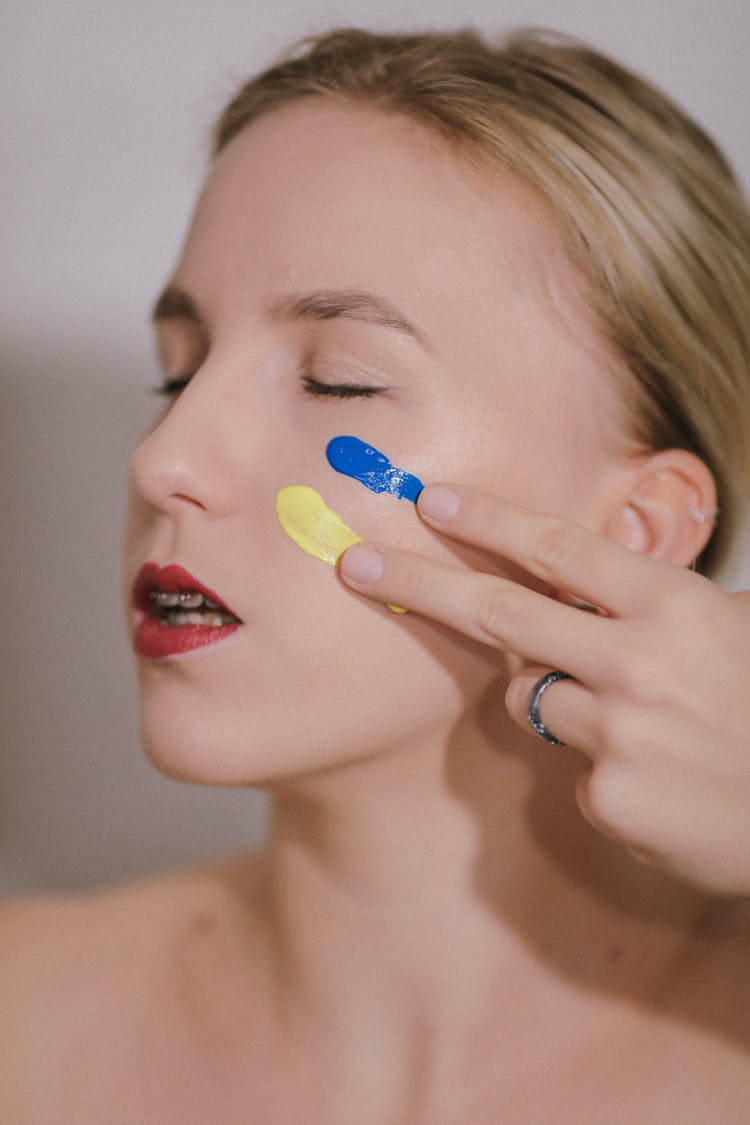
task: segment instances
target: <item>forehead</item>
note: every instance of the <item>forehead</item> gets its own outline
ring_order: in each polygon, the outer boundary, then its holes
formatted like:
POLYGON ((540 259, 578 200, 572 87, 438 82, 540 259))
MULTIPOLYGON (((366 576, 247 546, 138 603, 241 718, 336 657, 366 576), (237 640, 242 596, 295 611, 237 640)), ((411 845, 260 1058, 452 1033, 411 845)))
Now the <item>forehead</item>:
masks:
POLYGON ((270 112, 240 133, 218 157, 205 186, 176 273, 176 282, 194 295, 211 328, 241 338, 257 332, 265 312, 290 293, 323 290, 359 290, 385 297, 431 342, 434 369, 459 397, 476 392, 490 406, 518 401, 544 385, 545 394, 559 393, 561 409, 572 404, 590 417, 617 418, 616 428, 625 430, 621 397, 612 379, 602 375, 616 365, 591 310, 588 289, 566 255, 562 233, 549 205, 537 192, 508 171, 470 159, 418 122, 361 105, 315 96, 270 112))
POLYGON ((200 200, 181 264, 188 272, 199 271, 206 284, 264 288, 345 285, 387 291, 394 299, 430 303, 438 317, 453 309, 475 307, 480 316, 500 302, 548 293, 568 268, 550 210, 535 192, 502 170, 481 168, 453 150, 433 132, 408 119, 364 106, 315 97, 293 103, 266 115, 239 134, 217 159, 200 200))

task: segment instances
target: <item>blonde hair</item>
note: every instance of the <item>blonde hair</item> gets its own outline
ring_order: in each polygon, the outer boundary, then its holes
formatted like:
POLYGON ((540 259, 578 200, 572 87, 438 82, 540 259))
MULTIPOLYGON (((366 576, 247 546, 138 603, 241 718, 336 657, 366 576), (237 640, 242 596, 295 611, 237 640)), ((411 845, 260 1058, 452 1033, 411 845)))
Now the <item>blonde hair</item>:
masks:
POLYGON ((617 366, 632 375, 622 383, 635 439, 648 449, 685 448, 697 454, 712 471, 717 487, 721 517, 698 566, 712 571, 723 558, 750 487, 750 213, 727 161, 704 131, 652 85, 599 52, 559 34, 529 31, 512 34, 493 46, 473 32, 391 35, 341 28, 309 40, 242 87, 217 121, 214 138, 215 155, 256 118, 296 99, 318 94, 360 101, 422 122, 451 142, 511 169, 545 196, 560 219, 572 257, 589 281, 590 302, 617 366))

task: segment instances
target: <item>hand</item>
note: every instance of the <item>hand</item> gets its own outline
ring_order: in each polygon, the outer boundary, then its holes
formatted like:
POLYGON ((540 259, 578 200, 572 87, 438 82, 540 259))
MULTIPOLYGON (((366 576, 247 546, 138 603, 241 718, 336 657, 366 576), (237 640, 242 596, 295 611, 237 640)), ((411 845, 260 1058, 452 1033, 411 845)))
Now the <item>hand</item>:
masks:
POLYGON ((447 565, 387 546, 356 545, 341 558, 341 576, 351 588, 384 603, 394 603, 434 619, 488 645, 520 655, 533 663, 512 678, 505 698, 510 715, 528 733, 527 703, 534 685, 549 669, 563 669, 573 677, 551 685, 540 704, 545 726, 560 739, 588 755, 594 767, 580 776, 576 800, 584 816, 605 835, 618 839, 637 855, 707 892, 729 895, 750 895, 750 592, 728 594, 699 574, 631 551, 568 521, 541 515, 477 491, 451 485, 425 488, 417 509, 431 529, 509 560, 551 587, 602 608, 603 614, 590 614, 510 580, 447 565))

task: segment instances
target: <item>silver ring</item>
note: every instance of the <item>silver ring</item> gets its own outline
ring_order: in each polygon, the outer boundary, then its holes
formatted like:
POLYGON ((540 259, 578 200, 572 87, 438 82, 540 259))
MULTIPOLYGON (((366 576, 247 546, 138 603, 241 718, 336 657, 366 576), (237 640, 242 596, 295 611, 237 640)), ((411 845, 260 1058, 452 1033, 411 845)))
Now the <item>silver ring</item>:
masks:
POLYGON ((564 679, 572 679, 570 675, 560 670, 554 670, 541 678, 534 687, 530 695, 527 714, 529 723, 532 729, 545 740, 552 745, 565 746, 564 742, 555 736, 544 724, 540 715, 540 703, 542 695, 550 685, 564 679))

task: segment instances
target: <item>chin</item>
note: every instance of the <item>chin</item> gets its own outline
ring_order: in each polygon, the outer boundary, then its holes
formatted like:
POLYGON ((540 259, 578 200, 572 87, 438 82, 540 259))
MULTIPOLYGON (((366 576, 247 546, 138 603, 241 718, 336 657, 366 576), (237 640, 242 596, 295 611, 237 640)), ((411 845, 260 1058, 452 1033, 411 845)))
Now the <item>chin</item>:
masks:
POLYGON ((140 664, 140 738, 147 758, 161 774, 179 781, 212 786, 272 788, 371 761, 396 748, 441 742, 470 702, 459 679, 430 658, 425 675, 404 675, 386 660, 356 664, 356 658, 342 671, 339 657, 334 665, 309 657, 298 666, 288 660, 282 668, 255 665, 237 672, 232 651, 227 645, 227 665, 219 667, 189 660, 171 662, 163 667, 151 661, 140 664))
POLYGON ((140 726, 140 742, 148 761, 161 774, 173 780, 192 784, 223 787, 263 786, 279 773, 279 763, 284 761, 283 748, 270 746, 268 740, 259 733, 254 734, 249 723, 240 738, 209 719, 205 722, 197 722, 187 716, 165 722, 163 716, 153 716, 147 707, 142 710, 140 726))
POLYGON ((413 725, 401 724, 405 716, 396 712, 394 725, 362 722, 362 709, 352 709, 347 717, 334 708, 327 712, 331 720, 311 724, 309 714, 278 707, 247 709, 232 715, 204 707, 199 714, 195 707, 168 714, 155 702, 146 702, 141 708, 140 737, 144 752, 155 769, 165 776, 181 782, 218 787, 249 787, 274 791, 307 783, 332 782, 335 775, 363 784, 357 768, 384 757, 390 761, 389 751, 398 746, 411 746, 424 740, 440 742, 445 726, 416 717, 413 725))
POLYGON ((216 786, 235 786, 243 783, 237 771, 226 762, 226 756, 216 752, 214 747, 202 740, 198 743, 180 724, 172 725, 165 731, 163 723, 150 721, 147 715, 142 717, 140 725, 140 743, 149 762, 159 773, 173 780, 193 784, 216 786))
POLYGON ((297 723, 294 716, 276 707, 271 714, 252 714, 249 710, 232 716, 204 708, 199 715, 194 708, 167 715, 161 706, 147 702, 142 705, 140 721, 140 742, 147 758, 156 770, 168 778, 187 783, 223 787, 251 787, 272 789, 277 784, 326 771, 361 757, 369 756, 366 749, 352 756, 350 747, 358 745, 357 731, 346 732, 320 728, 311 731, 309 722, 297 723))

